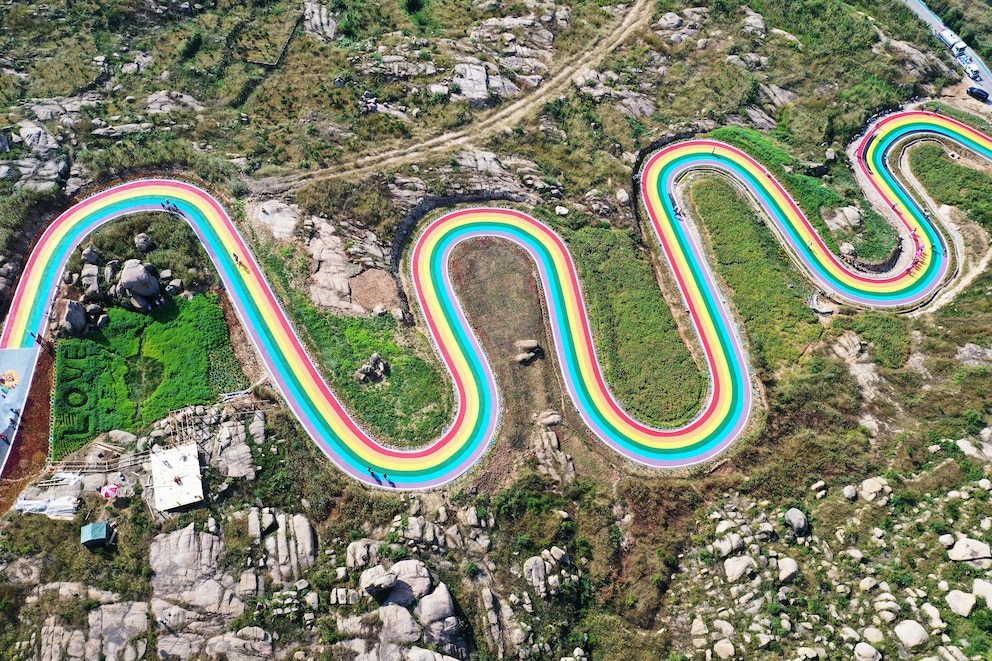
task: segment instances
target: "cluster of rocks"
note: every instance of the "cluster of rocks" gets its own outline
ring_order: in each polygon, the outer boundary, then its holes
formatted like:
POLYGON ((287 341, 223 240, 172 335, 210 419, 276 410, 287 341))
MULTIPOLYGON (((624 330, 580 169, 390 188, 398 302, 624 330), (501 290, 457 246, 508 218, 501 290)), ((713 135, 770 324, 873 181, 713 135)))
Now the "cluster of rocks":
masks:
POLYGON ((410 109, 404 105, 393 105, 387 102, 379 100, 369 91, 365 91, 359 100, 359 110, 361 114, 379 113, 395 117, 403 121, 408 121, 411 116, 415 118, 419 116, 420 112, 419 108, 410 109))
POLYGON ((938 57, 932 52, 924 53, 909 43, 887 36, 876 26, 880 39, 872 47, 872 51, 878 54, 886 54, 902 67, 909 74, 925 82, 931 81, 938 77, 944 77, 953 79, 960 75, 952 70, 938 57))
POLYGON ((683 637, 686 653, 723 659, 747 658, 753 650, 782 649, 782 658, 821 659, 847 654, 858 660, 878 660, 896 650, 901 658, 936 653, 935 659, 967 659, 967 642, 951 637, 953 618, 969 618, 977 604, 992 599, 992 584, 986 578, 964 577, 950 566, 959 562, 981 571, 992 569, 992 551, 984 540, 992 526, 992 517, 969 514, 971 502, 985 502, 992 487, 987 477, 939 495, 924 494, 920 504, 902 511, 891 509, 895 491, 884 477, 873 477, 845 487, 834 499, 822 480, 809 487, 814 517, 821 501, 837 508, 838 499, 855 512, 825 538, 817 535, 806 513, 794 507, 774 517, 771 505, 728 492, 702 525, 711 542, 684 555, 670 592, 674 614, 689 603, 694 614, 675 615, 673 624, 683 637), (889 565, 906 554, 924 557, 933 545, 943 550, 946 564, 907 585, 881 579, 914 568, 889 565), (880 508, 895 522, 888 529, 872 528, 866 537, 851 536, 863 530, 862 517, 874 517, 880 508), (941 521, 952 506, 955 533, 936 533, 951 526, 941 521), (810 608, 808 590, 815 590, 820 608, 810 608))
POLYGON ((848 206, 836 209, 831 209, 823 208, 821 212, 823 218, 829 228, 835 232, 855 232, 859 230, 863 227, 863 222, 861 210, 858 206, 848 206))
POLYGON ((626 189, 622 188, 618 188, 615 192, 612 200, 604 193, 598 189, 592 189, 583 196, 583 202, 575 204, 575 208, 582 211, 586 211, 606 219, 612 218, 616 215, 619 208, 629 207, 630 203, 630 196, 626 189))
POLYGON ((955 355, 955 359, 961 362, 962 365, 970 367, 987 367, 992 366, 992 347, 988 348, 972 343, 968 343, 958 348, 955 355))
POLYGON ((337 35, 338 22, 328 11, 327 6, 316 0, 305 0, 303 6, 303 25, 306 32, 321 41, 333 41, 337 35))
MULTIPOLYGON (((442 504, 431 522, 422 516, 420 499, 413 498, 409 514, 397 518, 390 531, 407 540, 406 548, 420 552, 444 553, 445 548, 459 549, 482 560, 481 573, 474 581, 484 583, 480 593, 486 637, 503 659, 510 656, 548 658, 557 642, 545 638, 547 632, 538 623, 546 603, 568 597, 566 588, 579 582, 579 571, 571 562, 565 549, 555 546, 510 567, 510 573, 522 581, 522 588, 505 597, 500 594, 492 578, 497 568, 485 555, 490 545, 487 535, 472 532, 489 530, 496 524, 492 514, 482 517, 475 506, 454 509, 453 517, 450 503, 442 504)), ((352 589, 339 588, 331 593, 338 603, 354 604, 356 599, 372 600, 381 605, 375 614, 345 618, 338 616, 338 630, 357 639, 337 643, 369 658, 388 658, 382 652, 391 646, 420 642, 432 645, 455 657, 463 658, 464 645, 447 587, 441 582, 430 592, 435 580, 421 560, 403 560, 390 565, 387 559, 403 545, 368 538, 351 542, 347 547, 346 566, 336 568, 338 581, 346 582, 349 571, 362 569, 357 595, 352 589), (375 647, 381 656, 373 656, 375 647)), ((399 648, 396 658, 418 659, 416 648, 399 648)), ((577 649, 571 659, 584 659, 585 653, 577 649)))
POLYGON ((469 32, 468 37, 448 44, 453 51, 464 53, 454 66, 451 81, 429 87, 433 94, 450 94, 452 99, 466 102, 478 106, 488 105, 495 99, 517 96, 523 87, 533 88, 541 84, 553 60, 553 42, 557 32, 569 28, 571 21, 570 8, 558 6, 552 1, 527 0, 525 4, 531 12, 521 16, 505 16, 486 19, 469 32))
POLYGON ((16 125, 17 131, 9 134, 0 133, 0 153, 9 153, 16 149, 22 153, 18 158, 5 161, 0 167, 0 179, 14 180, 14 188, 43 192, 52 190, 65 186, 71 178, 75 179, 71 188, 77 190, 85 171, 81 166, 73 166, 68 157, 61 152, 61 146, 58 139, 41 125, 26 119, 16 125))
POLYGON ((298 514, 291 515, 266 507, 260 508, 254 507, 249 510, 247 517, 248 532, 256 544, 265 548, 266 557, 258 561, 258 566, 266 568, 273 584, 285 587, 298 580, 302 573, 316 562, 318 543, 314 528, 306 517, 298 514))
MULTIPOLYGON (((370 538, 353 541, 346 548, 346 566, 337 567, 338 580, 345 581, 350 571, 362 570, 358 594, 341 588, 335 598, 340 601, 374 597, 383 606, 420 600, 414 612, 424 630, 425 643, 433 626, 424 622, 425 602, 431 596, 417 597, 430 590, 431 576, 420 560, 405 560, 389 565, 387 559, 404 549, 420 554, 429 553, 438 556, 455 549, 479 562, 473 584, 481 584, 480 596, 486 640, 505 658, 515 655, 521 658, 542 657, 552 653, 558 643, 545 637, 547 632, 537 623, 547 602, 571 597, 567 587, 579 582, 579 573, 563 548, 555 546, 510 567, 510 574, 521 581, 521 589, 502 595, 494 579, 497 568, 487 555, 491 547, 490 532, 497 523, 491 511, 484 514, 474 505, 457 508, 444 498, 434 514, 425 516, 420 498, 412 498, 409 513, 395 517, 387 535, 399 540, 391 542, 370 538)), ((451 647, 454 622, 449 622, 430 635, 441 643, 446 653, 459 656, 451 647)), ((367 638, 375 639, 375 617, 367 617, 364 624, 367 638)), ((403 616, 412 643, 418 630, 403 616)), ((380 610, 379 618, 384 624, 391 615, 380 610)), ((361 653, 360 644, 351 642, 352 648, 361 653)), ((437 615, 429 619, 438 623, 445 622, 437 615)), ((358 631, 357 625, 353 619, 351 631, 358 631)), ((583 658, 583 654, 573 654, 573 658, 583 658)), ((372 641, 362 649, 369 650, 372 641)))
MULTIPOLYGON (((552 65, 554 50, 553 43, 557 33, 571 26, 571 9, 559 6, 552 0, 524 0, 526 12, 521 15, 503 16, 484 19, 470 29, 465 37, 458 39, 441 39, 432 45, 428 40, 395 33, 384 34, 372 55, 356 55, 349 59, 356 71, 365 75, 381 75, 390 80, 405 82, 415 78, 435 78, 423 88, 419 86, 408 89, 413 94, 426 93, 482 107, 520 94, 522 88, 531 88, 539 86, 552 65), (450 71, 436 64, 435 51, 439 48, 442 53, 452 55, 456 61, 450 71)), ((327 32, 334 19, 315 10, 305 8, 305 21, 309 32, 325 39, 332 38, 336 24, 327 32)), ((407 120, 406 111, 377 102, 373 104, 362 102, 369 112, 387 112, 407 120)))
MULTIPOLYGON (((137 311, 149 311, 164 289, 169 295, 178 295, 184 292, 183 280, 174 277, 170 269, 157 270, 150 262, 133 259, 126 260, 122 265, 118 259, 105 261, 102 271, 99 265, 103 260, 94 247, 88 246, 82 252, 82 266, 80 272, 67 271, 63 277, 63 297, 57 301, 55 320, 52 325, 52 331, 60 330, 70 335, 80 335, 93 328, 103 328, 110 321, 101 304, 115 301, 137 311), (70 287, 81 291, 80 301, 72 300, 70 287), (105 290, 104 283, 113 283, 105 290)), ((134 237, 135 245, 146 253, 154 248, 149 237, 143 233, 134 237)))
MULTIPOLYGON (((194 523, 172 533, 158 535, 152 542, 150 550, 152 597, 148 602, 121 601, 118 595, 76 583, 57 583, 35 586, 27 599, 36 601, 52 597, 62 602, 89 600, 100 603, 88 613, 86 627, 71 627, 58 614, 46 617, 37 639, 33 637, 17 644, 27 650, 39 645, 41 659, 80 660, 98 658, 143 658, 146 653, 149 629, 156 629, 154 656, 162 658, 190 659, 204 655, 242 660, 272 658, 274 637, 258 627, 247 627, 231 632, 224 631, 233 618, 243 613, 246 598, 262 596, 264 588, 261 577, 254 568, 247 568, 238 576, 220 570, 218 563, 224 547, 217 522, 210 518, 202 531, 194 523)), ((314 600, 307 594, 304 598, 309 605, 314 600)))
MULTIPOLYGON (((578 583, 578 575, 570 571, 571 563, 567 553, 558 546, 552 546, 551 549, 544 550, 541 555, 528 558, 523 564, 523 575, 526 582, 531 585, 542 599, 556 595, 563 584, 578 583), (559 574, 554 571, 559 564, 561 568, 559 574)), ((528 610, 526 604, 523 610, 528 610)), ((515 601, 511 597, 511 602, 515 601)))
POLYGON ((247 205, 247 215, 256 227, 265 229, 278 241, 289 241, 297 237, 310 258, 309 278, 306 286, 309 298, 319 306, 355 314, 391 314, 398 319, 403 319, 404 314, 397 284, 388 271, 390 267, 386 252, 375 233, 344 220, 334 222, 317 216, 305 215, 299 206, 272 199, 255 200, 247 205))
MULTIPOLYGON (((474 505, 454 506, 444 493, 409 498, 409 510, 368 537, 346 544, 334 539, 322 553, 312 523, 304 516, 259 506, 155 536, 150 549, 152 597, 142 602, 123 602, 118 595, 79 583, 38 584, 38 567, 6 567, 7 574, 27 581, 29 601, 53 599, 97 602, 85 626, 73 626, 55 614, 29 640, 26 635, 20 643, 25 650, 40 645, 45 659, 138 658, 147 652, 163 658, 225 657, 242 661, 269 658, 280 652, 278 634, 257 626, 235 628, 235 620, 252 605, 266 619, 283 619, 314 631, 322 616, 330 614, 341 637, 333 644, 314 643, 293 658, 305 659, 334 647, 359 657, 441 661, 467 658, 468 648, 450 591, 418 557, 391 561, 410 554, 431 555, 445 568, 452 569, 449 551, 456 551, 466 572, 469 557, 479 564, 472 574, 488 639, 505 657, 546 658, 560 646, 540 623, 548 602, 570 598, 581 575, 563 547, 553 546, 510 567, 510 575, 520 582, 517 589, 500 588, 495 580, 497 567, 489 557, 495 515, 474 505), (225 531, 235 524, 245 526, 249 540, 242 564, 221 566, 226 546, 225 531), (316 590, 308 573, 320 563, 322 573, 329 566, 332 585, 316 590), (424 500, 433 503, 425 512, 424 500)), ((108 442, 144 449, 151 444, 195 440, 221 475, 240 476, 233 452, 250 444, 266 448, 264 414, 240 416, 231 408, 191 406, 155 423, 149 435, 139 438, 121 431, 108 436, 108 442)), ((91 489, 120 474, 89 476, 73 487, 91 489)), ((580 661, 588 656, 578 648, 565 660, 580 661)), ((139 451, 136 478, 144 475, 139 451)))
MULTIPOLYGON (((648 117, 654 114, 656 110, 655 102, 652 95, 642 91, 628 89, 621 85, 622 76, 611 70, 599 72, 593 69, 585 69, 575 76, 573 81, 581 92, 597 101, 612 99, 616 101, 621 112, 634 119, 648 117)), ((664 57, 652 52, 651 59, 648 66, 653 68, 659 77, 663 76, 666 70, 664 57)))
POLYGON ((537 420, 537 426, 531 435, 531 448, 537 460, 537 470, 556 482, 569 483, 575 479, 575 469, 572 457, 562 450, 558 435, 547 426, 561 423, 561 416, 554 412, 545 412, 545 415, 537 420))
MULTIPOLYGON (((332 591, 332 599, 340 604, 354 604, 356 599, 372 601, 380 605, 373 613, 347 617, 337 614, 337 631, 351 637, 334 645, 366 657, 361 658, 433 659, 426 650, 427 645, 441 650, 455 658, 464 658, 467 653, 465 640, 460 631, 453 600, 446 584, 436 581, 423 561, 410 559, 388 564, 379 563, 364 570, 359 577, 359 590, 337 588, 332 591)), ((349 545, 347 559, 349 566, 362 566, 378 559, 379 543, 374 540, 360 540, 349 545)), ((338 580, 345 581, 348 577, 347 570, 343 567, 338 570, 338 580)))
POLYGON ((373 353, 368 362, 364 364, 356 370, 354 377, 357 382, 379 382, 389 375, 391 368, 389 362, 385 360, 377 353, 373 353))
MULTIPOLYGON (((525 588, 512 592, 505 601, 493 592, 488 600, 484 592, 484 602, 490 624, 499 623, 509 630, 509 640, 517 652, 518 658, 549 658, 556 650, 557 641, 552 641, 547 628, 541 625, 541 612, 544 606, 563 599, 571 599, 571 591, 567 589, 580 583, 580 571, 573 565, 565 549, 553 545, 538 555, 527 558, 522 565, 514 564, 509 568, 512 575, 523 579, 525 588)), ((585 658, 585 652, 579 648, 572 652, 572 659, 585 658)))
MULTIPOLYGON (((702 7, 694 7, 683 10, 682 16, 674 12, 666 12, 652 27, 656 35, 668 42, 676 45, 693 41, 699 36, 702 24, 708 17, 710 8, 702 7)), ((700 38, 697 42, 697 48, 703 48, 707 45, 705 39, 700 38)))
MULTIPOLYGON (((404 81, 420 76, 430 77, 444 71, 433 60, 433 52, 429 49, 430 43, 427 39, 406 36, 401 32, 394 32, 383 35, 373 57, 361 56, 354 56, 348 59, 359 73, 370 75, 379 75, 395 81, 404 81)), ((420 93, 421 87, 411 88, 411 93, 420 93)))
MULTIPOLYGON (((100 91, 90 90, 75 96, 62 96, 29 100, 18 109, 23 119, 0 135, 0 153, 24 152, 0 165, 0 179, 14 179, 14 187, 37 191, 63 190, 70 195, 77 193, 93 180, 85 166, 73 162, 63 145, 78 145, 81 136, 112 139, 131 134, 151 131, 157 128, 148 117, 179 111, 201 113, 206 107, 187 93, 163 90, 150 94, 144 102, 145 113, 133 112, 125 115, 89 116, 106 102, 105 90, 120 89, 113 74, 115 67, 102 55, 93 59, 94 67, 110 77, 100 91)), ((138 74, 152 65, 154 56, 142 51, 129 51, 124 48, 114 56, 120 59, 119 72, 126 76, 138 74)), ((161 130, 170 131, 177 122, 170 120, 160 120, 161 130)), ((127 96, 124 101, 130 105, 139 102, 134 96, 127 96)))
POLYGON ((197 417, 199 424, 194 425, 194 434, 207 437, 200 442, 208 462, 217 467, 220 474, 226 477, 254 480, 256 475, 251 449, 247 443, 247 439, 250 434, 257 446, 264 445, 266 441, 264 423, 264 413, 260 411, 255 413, 250 424, 246 425, 243 420, 232 418, 223 421, 217 408, 213 406, 209 411, 197 417), (220 427, 215 433, 214 426, 220 427))
MULTIPOLYGON (((89 612, 86 631, 75 629, 66 625, 58 615, 51 615, 46 618, 40 632, 40 658, 44 661, 80 661, 99 658, 115 659, 119 658, 136 659, 145 657, 148 643, 139 636, 147 632, 149 609, 146 602, 119 602, 102 604, 89 612)), ((60 599, 80 599, 69 594, 64 597, 60 595, 60 599)))
POLYGON ((145 104, 148 115, 164 114, 178 111, 201 112, 206 108, 191 95, 181 92, 164 90, 160 90, 148 96, 145 104))

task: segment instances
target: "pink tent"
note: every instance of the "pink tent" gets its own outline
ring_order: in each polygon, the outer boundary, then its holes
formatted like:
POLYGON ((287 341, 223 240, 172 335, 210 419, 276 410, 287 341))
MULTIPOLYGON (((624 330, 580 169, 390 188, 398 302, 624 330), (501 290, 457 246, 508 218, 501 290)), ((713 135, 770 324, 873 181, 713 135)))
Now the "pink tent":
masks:
POLYGON ((100 491, 101 495, 106 498, 111 498, 115 497, 119 489, 119 485, 114 484, 103 486, 100 491))

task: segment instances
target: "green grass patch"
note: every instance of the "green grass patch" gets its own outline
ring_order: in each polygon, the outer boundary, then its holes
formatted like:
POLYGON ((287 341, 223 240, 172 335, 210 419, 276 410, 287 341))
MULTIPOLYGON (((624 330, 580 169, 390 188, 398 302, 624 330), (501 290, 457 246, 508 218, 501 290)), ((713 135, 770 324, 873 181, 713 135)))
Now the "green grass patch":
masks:
POLYGON ((810 285, 793 267, 776 237, 734 186, 722 179, 710 178, 696 182, 690 190, 694 218, 701 219, 709 233, 716 262, 715 269, 731 289, 731 296, 744 324, 752 349, 752 358, 760 370, 772 370, 795 363, 808 346, 820 338, 823 330, 805 302, 811 292, 810 285))
POLYGON ((89 149, 78 153, 78 160, 87 166, 96 180, 123 176, 128 173, 144 168, 188 168, 197 176, 210 184, 219 185, 227 184, 230 194, 240 196, 248 191, 239 179, 237 168, 230 162, 195 150, 187 138, 172 134, 150 131, 115 140, 104 149, 89 149))
POLYGON ((906 318, 895 315, 869 311, 853 317, 837 317, 831 327, 832 330, 851 330, 857 333, 863 340, 871 345, 870 354, 880 366, 896 369, 904 365, 910 354, 911 344, 909 333, 909 324, 906 318))
POLYGON ((836 191, 823 185, 820 179, 795 172, 803 169, 803 165, 766 135, 754 130, 731 126, 715 130, 712 134, 713 138, 729 143, 745 151, 768 169, 788 190, 830 249, 836 253, 839 249, 835 237, 822 219, 821 210, 847 206, 847 201, 836 191))
POLYGON ((587 227, 574 231, 561 231, 579 268, 586 303, 594 328, 597 353, 612 391, 630 412, 646 423, 659 426, 674 426, 687 422, 696 414, 708 384, 708 378, 701 374, 682 338, 666 301, 660 290, 648 255, 638 248, 628 232, 587 227))
POLYGON ((84 337, 64 339, 57 346, 52 460, 58 460, 79 448, 98 434, 114 429, 137 430, 165 416, 169 411, 193 404, 206 404, 215 401, 218 394, 247 387, 247 381, 234 357, 222 309, 216 295, 201 295, 189 300, 180 298, 170 299, 147 315, 116 308, 108 310, 111 321, 107 328, 84 337))
POLYGON ((973 220, 988 230, 992 230, 992 177, 985 173, 956 163, 949 158, 942 147, 930 144, 914 146, 910 151, 910 165, 914 174, 930 195, 939 204, 946 204, 959 207, 973 220))
POLYGON ((340 180, 322 181, 306 185, 295 194, 294 199, 306 213, 333 218, 347 218, 373 231, 381 237, 392 234, 400 217, 393 205, 388 183, 384 176, 375 176, 364 180, 357 184, 340 180))
POLYGON ((21 234, 22 229, 32 213, 43 211, 50 207, 57 198, 57 191, 39 192, 21 189, 0 194, 0 254, 8 254, 19 238, 25 239, 21 234))
POLYGON ((271 280, 278 285, 290 315, 329 384, 367 430, 383 442, 404 446, 422 445, 436 438, 451 419, 454 404, 451 386, 440 371, 440 365, 420 357, 431 350, 423 337, 416 333, 401 334, 395 319, 388 315, 380 317, 341 317, 319 309, 302 293, 292 286, 286 257, 273 250, 264 248, 259 251, 271 280), (379 383, 358 383, 353 374, 374 353, 379 353, 391 366, 390 375, 379 383))
POLYGON ((957 120, 981 131, 985 133, 992 133, 992 125, 983 119, 970 113, 963 111, 956 107, 937 101, 932 101, 922 105, 924 109, 928 109, 935 110, 942 114, 957 120))
POLYGON ((866 203, 861 204, 863 228, 859 233, 852 237, 851 241, 855 248, 857 256, 864 260, 871 262, 881 262, 888 258, 899 242, 898 232, 886 219, 876 212, 866 203))

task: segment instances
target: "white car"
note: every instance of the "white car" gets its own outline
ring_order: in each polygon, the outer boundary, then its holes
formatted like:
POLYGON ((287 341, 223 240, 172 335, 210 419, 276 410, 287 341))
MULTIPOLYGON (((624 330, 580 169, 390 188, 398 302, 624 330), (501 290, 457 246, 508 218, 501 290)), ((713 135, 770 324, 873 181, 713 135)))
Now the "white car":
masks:
POLYGON ((980 80, 981 77, 979 68, 973 63, 972 63, 965 67, 965 71, 968 76, 974 80, 980 80))

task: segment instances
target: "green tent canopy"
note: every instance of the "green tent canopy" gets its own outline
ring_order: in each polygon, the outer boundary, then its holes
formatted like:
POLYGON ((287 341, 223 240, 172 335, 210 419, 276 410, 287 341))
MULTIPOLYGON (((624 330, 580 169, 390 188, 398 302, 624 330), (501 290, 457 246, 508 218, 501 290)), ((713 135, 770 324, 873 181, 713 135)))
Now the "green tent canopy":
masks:
POLYGON ((97 548, 109 542, 111 538, 111 529, 108 522, 98 522, 84 525, 81 529, 80 536, 81 543, 90 550, 97 548))

